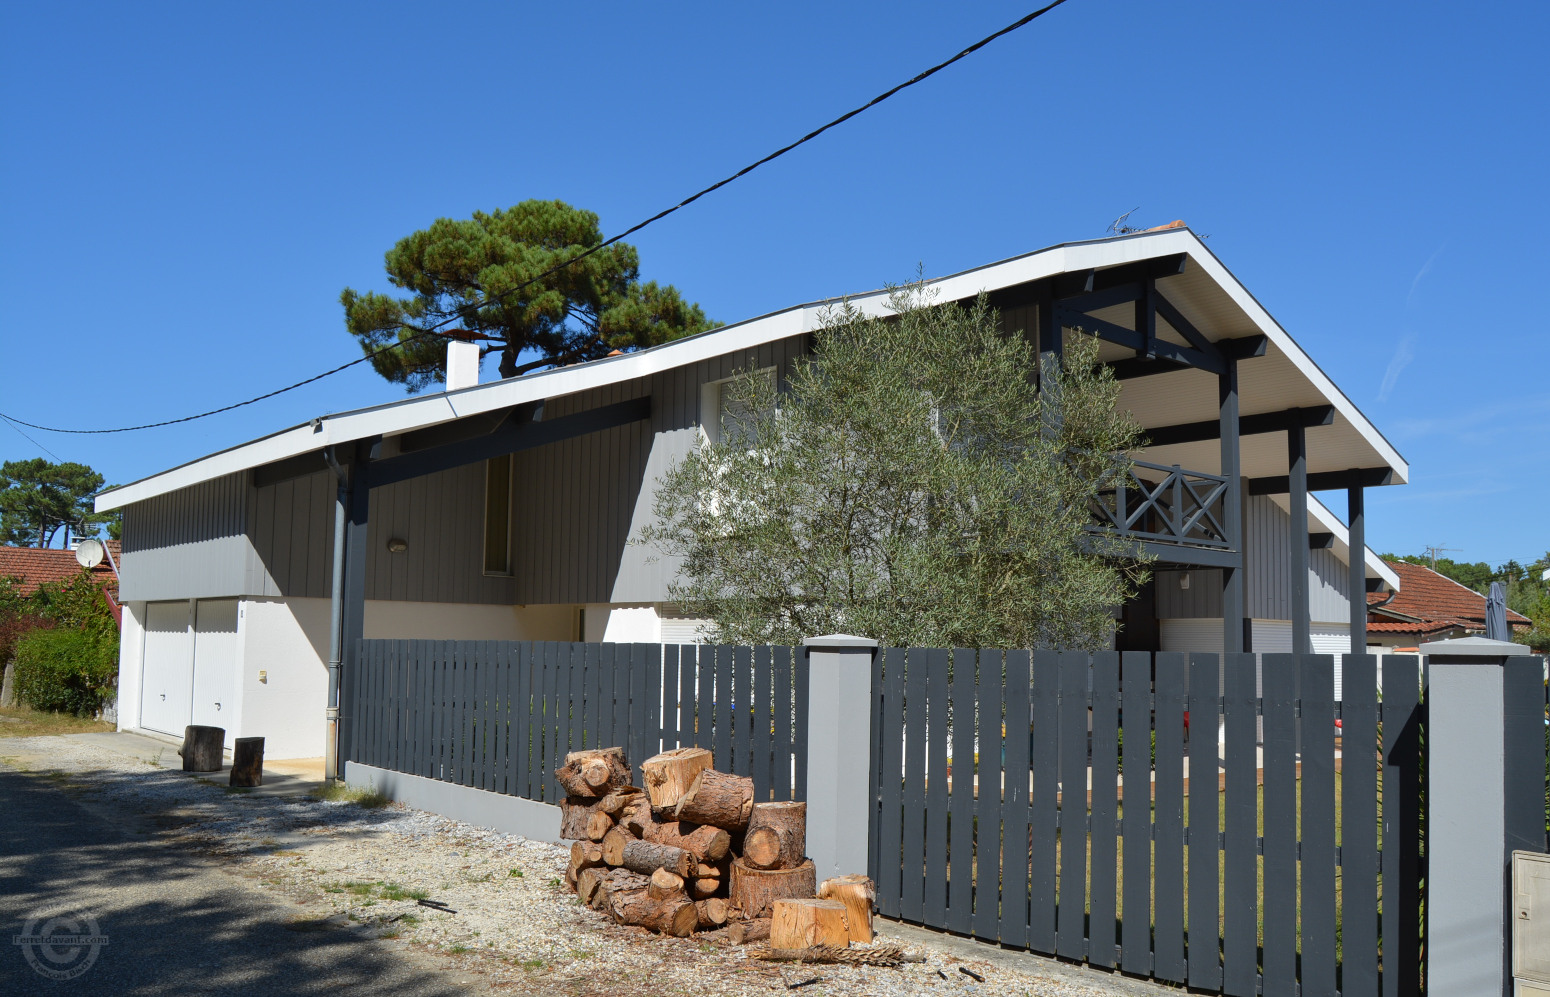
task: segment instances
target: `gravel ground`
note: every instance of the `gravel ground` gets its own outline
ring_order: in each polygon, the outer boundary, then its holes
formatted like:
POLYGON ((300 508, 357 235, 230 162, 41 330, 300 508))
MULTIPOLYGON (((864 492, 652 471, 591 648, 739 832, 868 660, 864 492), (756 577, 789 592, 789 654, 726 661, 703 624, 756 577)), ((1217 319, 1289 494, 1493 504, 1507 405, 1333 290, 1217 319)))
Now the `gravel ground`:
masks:
POLYGON ((568 853, 561 847, 494 832, 395 804, 371 811, 352 803, 239 793, 104 746, 55 737, 6 740, 0 747, 0 762, 16 768, 48 769, 55 783, 93 810, 138 815, 158 836, 227 860, 230 869, 256 888, 295 902, 297 931, 352 929, 438 955, 493 989, 556 995, 714 994, 723 995, 768 994, 819 976, 804 993, 893 996, 927 993, 942 995, 1084 997, 1155 991, 1121 979, 1090 986, 1062 966, 1040 971, 1038 961, 1021 958, 1033 971, 1010 967, 1005 956, 981 959, 960 941, 931 942, 919 931, 879 923, 879 942, 899 942, 926 959, 896 969, 768 964, 748 958, 746 949, 713 944, 700 937, 673 939, 618 924, 586 908, 560 883, 568 853), (458 913, 435 911, 417 903, 419 897, 440 901, 458 913), (962 968, 985 977, 977 983, 962 968))

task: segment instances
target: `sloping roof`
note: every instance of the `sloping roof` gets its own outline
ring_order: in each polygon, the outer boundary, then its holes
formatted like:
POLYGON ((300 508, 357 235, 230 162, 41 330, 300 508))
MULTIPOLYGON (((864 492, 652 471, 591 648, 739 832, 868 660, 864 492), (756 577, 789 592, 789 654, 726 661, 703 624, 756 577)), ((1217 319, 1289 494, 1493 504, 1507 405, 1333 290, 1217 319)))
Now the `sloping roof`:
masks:
MULTIPOLYGON (((1369 624, 1369 630, 1395 623, 1406 626, 1429 624, 1464 627, 1470 629, 1484 629, 1485 596, 1425 566, 1402 561, 1386 561, 1387 566, 1397 574, 1401 582, 1398 594, 1382 606, 1372 606, 1371 613, 1389 619, 1369 624)), ((1526 626, 1531 623, 1526 617, 1509 609, 1507 615, 1509 624, 1526 626)), ((1380 601, 1384 596, 1369 594, 1369 603, 1380 601)))
MULTIPOLYGON (((0 578, 13 577, 20 579, 20 594, 31 595, 41 584, 62 582, 75 577, 82 571, 73 551, 61 549, 46 549, 0 545, 0 578)), ((92 569, 93 575, 100 580, 105 580, 116 589, 116 580, 112 569, 105 560, 92 569)), ((115 561, 122 555, 120 541, 108 540, 108 545, 115 561)))
POLYGON ((1422 636, 1454 629, 1462 625, 1456 621, 1419 621, 1413 622, 1386 621, 1382 622, 1368 622, 1366 629, 1368 633, 1390 633, 1413 634, 1422 636))

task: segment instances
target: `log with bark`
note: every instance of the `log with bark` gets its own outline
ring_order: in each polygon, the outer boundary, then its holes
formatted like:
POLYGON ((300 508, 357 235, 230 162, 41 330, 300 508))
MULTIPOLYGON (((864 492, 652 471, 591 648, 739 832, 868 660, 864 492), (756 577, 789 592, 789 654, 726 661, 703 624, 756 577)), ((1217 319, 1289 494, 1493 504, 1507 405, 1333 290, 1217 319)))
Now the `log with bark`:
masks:
POLYGON ((555 778, 569 795, 586 798, 604 797, 612 788, 627 786, 631 783, 631 773, 621 747, 577 751, 568 753, 561 767, 555 769, 555 778))
POLYGON ((616 867, 623 865, 623 854, 624 848, 628 843, 638 840, 631 835, 621 827, 616 826, 607 833, 601 842, 605 864, 616 867))
POLYGON ((709 750, 697 747, 686 747, 669 750, 654 756, 641 763, 642 781, 653 807, 662 810, 674 807, 701 771, 711 767, 714 757, 709 750))
POLYGON ((570 853, 571 861, 576 867, 578 872, 582 869, 604 866, 603 854, 601 845, 595 842, 587 841, 576 841, 572 846, 570 853))
POLYGON ((694 904, 681 896, 660 900, 651 898, 648 889, 614 891, 609 900, 609 911, 619 923, 642 926, 675 937, 687 937, 697 928, 699 915, 694 904))
POLYGON ((846 906, 850 942, 869 943, 873 940, 872 914, 876 898, 875 884, 865 875, 854 874, 827 879, 818 887, 817 896, 822 899, 838 900, 846 906))
POLYGON ((774 901, 773 905, 770 944, 773 949, 799 949, 817 946, 847 947, 850 940, 845 903, 835 900, 787 898, 774 901))
POLYGON ((679 820, 714 826, 738 832, 747 826, 754 800, 753 779, 719 772, 713 769, 702 770, 679 801, 674 811, 674 817, 679 820))
POLYGON ((801 864, 805 857, 805 832, 806 802, 761 802, 753 805, 744 839, 742 857, 749 866, 758 869, 788 869, 801 864))
POLYGON ((614 864, 644 875, 649 875, 660 869, 665 869, 681 877, 688 877, 695 864, 692 855, 680 848, 648 842, 631 840, 626 842, 619 853, 620 861, 614 864))
POLYGON ((233 761, 228 784, 234 787, 258 787, 262 785, 262 774, 265 738, 261 737, 242 737, 234 739, 233 761))
POLYGON ((710 930, 721 927, 728 921, 728 904, 726 900, 718 898, 699 900, 694 905, 697 913, 699 930, 710 930))
POLYGON ((728 940, 737 945, 745 944, 769 939, 771 927, 771 919, 766 917, 732 922, 726 929, 728 940))
POLYGON ((741 909, 748 918, 770 917, 774 900, 792 898, 813 898, 816 886, 816 871, 812 860, 805 861, 794 869, 780 870, 760 870, 749 867, 739 858, 734 858, 731 863, 729 896, 733 905, 741 909))
POLYGON ((658 868, 651 874, 648 891, 652 899, 661 900, 685 896, 685 880, 680 876, 666 869, 658 868))
POLYGON ((644 795, 638 788, 625 786, 616 788, 601 798, 592 798, 569 796, 561 802, 561 826, 560 837, 569 840, 600 840, 609 828, 602 825, 604 821, 610 826, 620 817, 635 800, 645 801, 644 795), (591 837, 594 832, 598 837, 591 837))
POLYGON ((906 952, 898 945, 879 945, 871 948, 854 949, 831 946, 815 946, 797 949, 780 949, 772 947, 749 952, 749 958, 766 961, 843 964, 885 967, 894 967, 905 962, 924 962, 924 955, 906 952))
POLYGON ((697 877, 688 880, 686 884, 687 891, 690 897, 696 900, 700 900, 715 897, 723 891, 724 879, 717 877, 697 877))
POLYGON ((643 840, 678 847, 690 852, 701 863, 715 863, 725 858, 731 848, 731 835, 722 828, 669 819, 661 819, 651 814, 648 809, 643 818, 638 807, 625 813, 625 829, 643 840))
POLYGON ((178 753, 182 758, 182 772, 204 772, 219 771, 223 766, 223 744, 225 732, 223 728, 203 725, 187 725, 185 729, 184 742, 178 753))
POLYGON ((649 878, 627 870, 594 868, 585 870, 578 874, 577 893, 588 905, 597 909, 606 909, 614 892, 644 891, 649 885, 649 878))

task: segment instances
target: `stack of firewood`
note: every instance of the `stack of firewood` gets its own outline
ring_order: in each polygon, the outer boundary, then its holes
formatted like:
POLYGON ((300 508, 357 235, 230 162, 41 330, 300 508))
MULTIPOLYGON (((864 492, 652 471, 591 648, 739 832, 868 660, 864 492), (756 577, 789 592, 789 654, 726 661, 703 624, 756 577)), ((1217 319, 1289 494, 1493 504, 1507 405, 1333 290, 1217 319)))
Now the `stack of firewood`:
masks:
POLYGON ((619 921, 680 937, 702 930, 719 930, 735 944, 771 938, 772 947, 839 946, 871 939, 872 884, 865 876, 840 877, 818 886, 813 862, 805 856, 806 804, 799 802, 755 802, 752 779, 715 771, 710 750, 682 747, 655 756, 640 764, 643 787, 635 786, 622 748, 571 752, 554 775, 568 795, 562 806, 561 837, 574 840, 565 881, 585 903, 619 921))

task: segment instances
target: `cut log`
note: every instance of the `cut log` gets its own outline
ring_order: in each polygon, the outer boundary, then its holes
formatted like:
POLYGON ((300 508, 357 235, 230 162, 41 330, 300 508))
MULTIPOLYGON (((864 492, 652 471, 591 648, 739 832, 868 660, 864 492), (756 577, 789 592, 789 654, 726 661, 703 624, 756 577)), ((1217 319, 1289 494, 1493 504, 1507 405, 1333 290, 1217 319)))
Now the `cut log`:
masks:
POLYGON ((650 898, 648 890, 616 891, 609 900, 611 915, 621 923, 641 926, 675 937, 687 937, 698 927, 698 913, 694 904, 680 897, 661 900, 650 898))
POLYGON ((747 826, 753 804, 754 792, 753 779, 706 769, 699 773, 674 810, 674 815, 678 820, 710 825, 734 831, 740 830, 747 826))
POLYGON ((599 843, 614 826, 614 821, 608 814, 601 812, 594 812, 589 816, 585 830, 585 835, 588 840, 599 843))
POLYGON ((733 905, 740 908, 748 918, 769 917, 775 900, 793 898, 813 898, 816 886, 816 869, 810 859, 793 869, 785 870, 759 870, 750 868, 739 858, 733 858, 730 872, 730 898, 733 905))
POLYGON ((836 900, 790 898, 776 900, 773 904, 770 946, 777 949, 797 949, 820 945, 843 948, 849 945, 849 938, 845 904, 836 900))
POLYGON ((675 806, 700 772, 711 767, 714 757, 709 750, 697 747, 686 747, 666 751, 642 762, 640 766, 644 786, 653 808, 668 809, 675 806))
POLYGON ((567 865, 564 876, 564 883, 567 888, 574 891, 577 887, 578 874, 579 870, 574 860, 571 860, 567 865))
POLYGON ((699 930, 709 930, 721 927, 728 921, 728 906, 727 900, 716 898, 697 901, 694 905, 698 916, 698 922, 697 926, 699 930))
POLYGON ((577 841, 572 846, 570 854, 572 862, 577 865, 578 870, 602 866, 605 864, 603 860, 602 848, 600 844, 588 841, 577 841))
POLYGON ((648 840, 648 829, 654 820, 649 796, 643 792, 629 800, 617 816, 617 822, 633 835, 644 840, 648 840))
POLYGON ((233 761, 228 784, 234 787, 258 787, 262 785, 262 777, 264 746, 265 739, 261 737, 243 737, 234 739, 233 761))
POLYGON ((619 787, 598 799, 570 796, 561 802, 561 828, 560 837, 569 840, 601 840, 588 838, 589 825, 595 828, 593 814, 604 814, 612 821, 625 812, 631 801, 638 800, 644 805, 645 795, 636 787, 619 787))
POLYGON ((570 795, 587 798, 604 797, 612 788, 630 785, 631 775, 622 747, 569 752, 562 765, 554 771, 556 779, 564 790, 570 795))
POLYGON ((204 772, 219 771, 223 766, 223 746, 225 731, 219 727, 199 725, 187 725, 185 729, 184 742, 178 753, 182 758, 182 772, 204 772))
POLYGON ((696 878, 724 878, 726 871, 724 865, 720 865, 701 862, 697 864, 692 873, 696 878))
POLYGON ((875 886, 868 876, 853 874, 829 879, 821 883, 816 893, 819 898, 841 901, 846 907, 850 941, 854 943, 869 943, 873 941, 872 913, 876 898, 875 886))
POLYGON ((624 818, 626 830, 643 840, 678 847, 690 852, 699 863, 711 863, 724 859, 731 849, 731 835, 723 828, 668 819, 661 819, 653 815, 648 808, 636 807, 626 812, 624 818))
POLYGON ((771 927, 771 919, 767 917, 742 921, 736 921, 730 924, 727 929, 728 939, 734 944, 740 945, 769 939, 771 927))
POLYGON ((651 874, 648 889, 652 899, 663 900, 685 894, 685 882, 683 877, 660 867, 651 874))
POLYGON ((711 898, 722 892, 724 880, 716 877, 698 877, 687 880, 687 891, 690 897, 696 900, 711 898))
POLYGON ((576 893, 583 904, 590 904, 599 887, 600 882, 608 870, 604 867, 588 867, 580 871, 577 876, 576 893))
POLYGON ((600 874, 596 888, 589 902, 590 906, 600 910, 607 910, 613 896, 617 893, 640 891, 644 892, 650 883, 647 877, 621 869, 613 869, 600 874))
POLYGON ((805 832, 806 802, 764 802, 753 804, 744 841, 742 857, 749 866, 758 869, 787 869, 800 865, 805 857, 805 832))
POLYGON ((673 846, 633 840, 626 842, 620 852, 620 860, 617 865, 648 876, 659 869, 665 869, 683 878, 689 875, 695 863, 690 853, 673 846))
POLYGON ((626 845, 637 840, 617 825, 607 833, 601 842, 605 864, 616 867, 623 865, 623 859, 624 849, 626 845))

